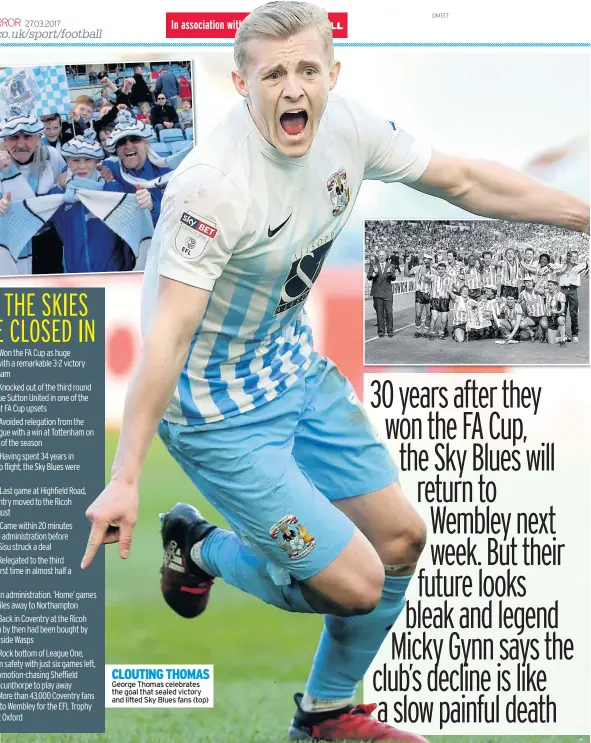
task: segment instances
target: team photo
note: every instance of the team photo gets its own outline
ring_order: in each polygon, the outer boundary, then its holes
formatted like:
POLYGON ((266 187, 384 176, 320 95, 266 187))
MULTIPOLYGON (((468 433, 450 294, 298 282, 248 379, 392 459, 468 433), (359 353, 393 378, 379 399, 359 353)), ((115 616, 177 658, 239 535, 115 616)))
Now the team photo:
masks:
POLYGON ((367 221, 365 235, 365 364, 588 364, 589 237, 550 226, 485 220, 445 221, 367 221), (557 354, 554 347, 562 348, 566 352, 557 354))

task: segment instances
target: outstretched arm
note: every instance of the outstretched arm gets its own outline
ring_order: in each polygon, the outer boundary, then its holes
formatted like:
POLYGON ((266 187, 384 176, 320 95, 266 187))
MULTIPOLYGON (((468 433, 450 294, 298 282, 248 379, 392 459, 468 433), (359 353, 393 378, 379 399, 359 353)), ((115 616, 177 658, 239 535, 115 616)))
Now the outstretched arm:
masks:
POLYGON ((159 291, 151 325, 146 336, 141 356, 128 390, 117 452, 112 468, 111 482, 85 512, 91 523, 91 531, 81 568, 87 567, 92 561, 101 544, 120 541, 120 557, 127 558, 131 546, 133 530, 137 516, 139 498, 138 489, 141 471, 151 442, 180 376, 195 330, 201 322, 210 292, 160 276, 159 291))
POLYGON ((548 224, 576 231, 589 233, 590 208, 588 202, 562 191, 549 187, 530 177, 503 165, 494 162, 457 158, 434 152, 427 168, 421 177, 408 185, 415 189, 443 199, 470 212, 485 217, 548 224))

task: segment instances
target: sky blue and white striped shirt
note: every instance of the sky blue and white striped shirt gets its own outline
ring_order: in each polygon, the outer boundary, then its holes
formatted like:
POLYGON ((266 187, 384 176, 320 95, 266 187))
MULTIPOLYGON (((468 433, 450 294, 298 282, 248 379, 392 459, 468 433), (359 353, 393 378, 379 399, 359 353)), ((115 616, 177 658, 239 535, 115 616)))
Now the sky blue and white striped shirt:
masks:
POLYGON ((352 101, 331 95, 314 141, 308 153, 300 158, 287 158, 265 140, 254 125, 245 102, 234 108, 213 134, 188 155, 169 182, 148 260, 144 284, 143 309, 144 327, 154 305, 159 275, 212 292, 206 312, 191 344, 188 358, 165 416, 171 422, 187 424, 212 423, 259 406, 282 394, 305 374, 311 363, 312 335, 303 307, 331 246, 350 215, 363 179, 412 182, 422 175, 430 161, 430 148, 388 122, 367 112, 352 101))

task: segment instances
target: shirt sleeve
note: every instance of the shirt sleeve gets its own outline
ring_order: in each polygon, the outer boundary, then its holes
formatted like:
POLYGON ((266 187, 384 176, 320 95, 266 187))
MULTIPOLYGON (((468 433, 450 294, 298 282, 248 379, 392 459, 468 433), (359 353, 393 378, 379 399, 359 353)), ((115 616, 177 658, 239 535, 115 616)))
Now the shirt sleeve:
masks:
POLYGON ((246 241, 247 199, 231 181, 219 171, 209 166, 198 164, 177 174, 168 185, 164 195, 158 228, 160 236, 159 275, 211 292, 234 251, 246 241))
POLYGON ((360 144, 365 156, 364 178, 386 182, 412 183, 422 176, 429 164, 432 152, 429 144, 418 139, 394 123, 365 110, 358 104, 351 103, 352 111, 356 120, 360 144))

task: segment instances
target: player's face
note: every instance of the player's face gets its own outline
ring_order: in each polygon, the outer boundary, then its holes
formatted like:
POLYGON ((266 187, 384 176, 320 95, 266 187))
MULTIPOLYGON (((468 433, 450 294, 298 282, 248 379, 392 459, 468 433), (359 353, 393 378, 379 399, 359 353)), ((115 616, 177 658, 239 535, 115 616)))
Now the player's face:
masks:
POLYGON ((233 72, 233 80, 237 91, 248 100, 250 112, 254 122, 264 138, 286 156, 301 157, 310 149, 326 106, 329 92, 336 83, 341 64, 330 60, 319 31, 312 27, 286 38, 263 38, 251 40, 248 45, 248 67, 243 73, 233 72))
POLYGON ((96 169, 97 162, 94 158, 78 157, 68 158, 68 166, 73 175, 74 175, 86 178, 90 176, 96 169))
POLYGON ((509 296, 506 298, 506 302, 509 308, 511 309, 515 306, 515 302, 516 302, 515 298, 511 296, 509 296))
POLYGON ((525 252, 525 259, 528 263, 532 261, 534 256, 534 254, 533 250, 529 249, 528 248, 525 252))
POLYGON ((539 260, 539 264, 541 267, 545 267, 548 266, 549 262, 547 256, 543 255, 545 256, 541 256, 539 260))
POLYGON ((440 277, 443 277, 445 274, 446 270, 444 266, 438 266, 437 268, 437 272, 440 277))
POLYGON ((44 133, 46 138, 51 142, 56 142, 61 132, 61 122, 58 120, 50 120, 45 122, 44 129, 44 133))
POLYGON ((27 163, 31 159, 40 140, 39 135, 32 135, 21 132, 13 136, 5 137, 6 147, 11 157, 18 163, 23 164, 27 163))
POLYGON ((514 251, 512 250, 507 250, 506 255, 507 260, 511 261, 514 259, 515 255, 514 251))
POLYGON ((531 292, 533 289, 533 281, 528 281, 527 279, 524 283, 525 290, 529 292, 531 292))
POLYGON ((136 170, 142 168, 145 163, 149 146, 146 140, 137 136, 130 136, 122 139, 117 142, 116 149, 117 155, 126 169, 136 170))
POLYGON ((453 253, 447 253, 447 259, 449 264, 453 265, 455 262, 455 258, 453 253))
POLYGON ((483 256, 483 259, 485 266, 490 266, 490 265, 492 261, 492 256, 488 254, 487 254, 483 256))
POLYGON ((460 292, 460 294, 462 298, 467 299, 469 296, 469 290, 467 287, 463 287, 460 292))

